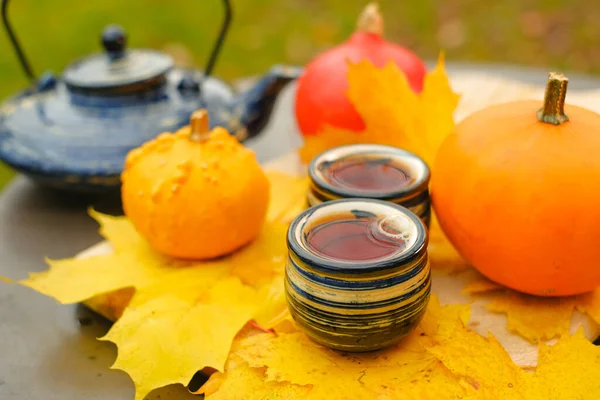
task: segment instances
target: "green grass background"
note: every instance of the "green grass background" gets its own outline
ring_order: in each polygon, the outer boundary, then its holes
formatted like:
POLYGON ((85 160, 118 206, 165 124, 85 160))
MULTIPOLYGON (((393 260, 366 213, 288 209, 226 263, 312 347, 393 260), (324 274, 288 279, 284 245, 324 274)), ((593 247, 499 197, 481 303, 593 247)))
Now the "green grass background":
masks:
MULTIPOLYGON (((381 0, 380 5, 385 17, 387 38, 407 46, 426 59, 435 59, 440 49, 445 49, 448 60, 499 62, 594 73, 600 73, 600 1, 592 0, 381 0)), ((217 0, 11 0, 9 12, 16 30, 37 74, 47 70, 61 72, 69 61, 100 49, 99 36, 104 25, 111 23, 121 24, 128 32, 130 46, 169 49, 179 60, 192 62, 200 66, 205 62, 219 27, 222 15, 221 2, 217 0)), ((345 39, 353 30, 356 17, 367 1, 361 0, 231 0, 234 8, 234 20, 214 74, 228 80, 259 73, 276 63, 304 64, 319 52, 345 39)), ((0 99, 25 86, 27 82, 10 48, 7 36, 0 32, 0 99)), ((12 172, 0 165, 0 187, 10 179, 12 172)))

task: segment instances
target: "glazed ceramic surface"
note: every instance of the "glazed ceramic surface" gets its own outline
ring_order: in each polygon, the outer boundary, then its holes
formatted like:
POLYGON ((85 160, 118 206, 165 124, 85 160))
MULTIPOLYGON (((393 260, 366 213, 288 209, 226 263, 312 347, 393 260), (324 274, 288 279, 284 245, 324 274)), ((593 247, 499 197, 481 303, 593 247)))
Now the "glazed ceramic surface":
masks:
POLYGON ((7 16, 8 0, 2 0, 2 16, 6 30, 26 74, 32 81, 31 87, 4 102, 0 107, 0 160, 44 185, 72 191, 89 192, 100 192, 118 188, 125 158, 128 152, 164 132, 172 132, 187 124, 192 112, 199 109, 206 109, 210 116, 211 127, 222 126, 242 141, 259 133, 267 123, 276 98, 285 85, 302 73, 300 68, 275 66, 249 90, 238 95, 224 82, 209 76, 231 18, 230 2, 225 1, 226 17, 217 42, 214 47, 205 72, 175 68, 170 55, 149 49, 126 49, 126 34, 119 26, 107 26, 102 35, 104 51, 85 57, 70 64, 59 78, 50 73, 35 77, 11 28, 7 16))
POLYGON ((163 85, 150 91, 140 93, 114 96, 90 95, 71 92, 60 79, 50 91, 28 91, 5 102, 0 109, 0 159, 14 168, 44 184, 59 188, 82 191, 102 191, 120 186, 119 177, 124 165, 124 159, 128 152, 163 132, 172 132, 187 124, 192 112, 203 107, 209 111, 211 127, 223 126, 242 140, 258 134, 267 122, 276 94, 294 76, 284 77, 285 69, 276 67, 256 87, 238 98, 226 84, 213 78, 204 81, 202 95, 177 88, 183 78, 201 80, 201 72, 176 69, 170 70, 163 85), (269 96, 263 96, 264 91, 271 92, 269 96))
POLYGON ((307 196, 307 202, 310 207, 325 201, 346 198, 370 198, 388 201, 404 206, 421 218, 425 224, 429 226, 431 214, 430 198, 428 187, 430 176, 429 168, 424 161, 414 154, 404 150, 390 146, 370 144, 358 144, 335 147, 322 153, 312 160, 308 170, 311 183, 307 196), (411 181, 401 188, 388 190, 366 191, 359 188, 341 185, 328 177, 328 173, 337 165, 351 160, 356 163, 359 159, 367 165, 371 164, 375 166, 384 165, 400 165, 411 181))
MULTIPOLYGON (((184 73, 178 69, 170 72, 164 85, 151 91, 138 94, 118 96, 88 96, 70 91, 62 81, 57 81, 54 89, 43 91, 26 92, 4 103, 0 112, 0 158, 14 168, 46 184, 57 187, 87 189, 96 188, 100 190, 118 185, 126 154, 132 149, 162 132, 176 130, 187 123, 190 114, 201 105, 197 96, 184 96, 175 88, 184 73)), ((230 90, 220 82, 212 81, 214 105, 227 101, 233 96, 230 90)))
POLYGON ((290 312, 295 320, 313 340, 333 349, 354 352, 372 351, 395 343, 411 332, 421 319, 425 311, 430 295, 430 268, 427 253, 427 231, 421 220, 406 208, 384 201, 368 199, 345 199, 325 202, 306 210, 295 219, 289 229, 287 238, 289 251, 289 257, 286 268, 285 287, 290 312), (349 213, 357 218, 389 218, 402 220, 407 239, 405 248, 401 251, 378 259, 359 262, 337 259, 325 256, 315 250, 307 242, 308 233, 316 221, 328 216, 349 213))

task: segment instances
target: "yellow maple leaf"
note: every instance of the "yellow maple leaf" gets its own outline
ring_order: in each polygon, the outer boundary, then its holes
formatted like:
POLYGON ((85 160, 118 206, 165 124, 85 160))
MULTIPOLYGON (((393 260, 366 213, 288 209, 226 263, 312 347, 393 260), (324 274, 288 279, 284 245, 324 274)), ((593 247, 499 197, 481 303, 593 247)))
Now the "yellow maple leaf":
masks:
POLYGON ((278 222, 273 222, 268 225, 268 229, 263 231, 261 237, 266 240, 258 240, 250 246, 242 251, 235 253, 231 256, 229 261, 232 266, 230 274, 239 277, 245 283, 254 287, 258 287, 264 284, 271 282, 275 277, 283 274, 285 263, 287 259, 287 248, 285 239, 287 231, 287 226, 278 222))
POLYGON ((268 324, 281 324, 286 317, 282 310, 282 293, 274 287, 280 284, 287 253, 285 242, 286 227, 280 220, 297 202, 299 193, 306 190, 305 180, 278 173, 268 173, 272 189, 269 217, 258 238, 250 244, 229 256, 202 262, 174 260, 154 251, 125 217, 111 217, 91 212, 101 225, 101 233, 110 243, 113 249, 111 253, 84 259, 68 259, 49 262, 51 268, 46 272, 34 274, 20 283, 54 298, 63 303, 73 303, 88 300, 106 315, 119 320, 103 339, 116 343, 118 348, 118 358, 113 367, 124 370, 130 375, 136 386, 136 399, 140 399, 153 389, 175 383, 187 385, 194 373, 206 367, 223 370, 234 337, 250 320, 258 319, 268 324))
POLYGON ((286 382, 302 386, 310 385, 312 389, 306 399, 321 399, 326 397, 332 399, 347 399, 350 392, 355 399, 371 399, 381 386, 390 386, 397 385, 409 379, 436 361, 418 341, 418 335, 413 335, 400 345, 378 352, 360 354, 342 353, 336 352, 316 344, 302 332, 272 335, 268 334, 255 335, 243 340, 234 353, 245 361, 253 368, 267 367, 265 382, 286 382))
POLYGON ((557 400, 577 398, 594 400, 600 398, 600 347, 596 346, 589 342, 580 328, 576 334, 563 336, 556 344, 550 346, 543 343, 540 348, 538 365, 534 378, 534 391, 540 400, 557 400))
POLYGON ((458 305, 441 306, 434 296, 420 328, 398 345, 372 353, 352 354, 333 351, 318 345, 301 332, 286 334, 250 334, 239 338, 233 348, 225 372, 213 375, 201 391, 208 400, 236 399, 242 393, 250 398, 297 399, 321 399, 436 400, 456 399, 471 400, 558 400, 575 398, 594 400, 600 397, 600 349, 588 342, 581 331, 572 336, 564 336, 553 346, 542 344, 537 371, 529 373, 519 368, 492 335, 486 338, 464 327, 469 309, 458 305))
POLYGON ((29 278, 19 283, 39 292, 52 297, 61 303, 66 304, 80 302, 97 295, 114 291, 126 287, 134 286, 138 287, 146 285, 158 280, 165 273, 167 268, 157 268, 158 263, 152 253, 136 248, 135 251, 114 253, 107 256, 92 257, 84 260, 77 259, 47 260, 51 270, 39 273, 30 273, 29 278))
MULTIPOLYGON (((300 385, 316 384, 323 376, 339 374, 341 380, 343 375, 358 379, 366 368, 375 368, 388 367, 406 363, 411 364, 406 368, 408 376, 420 370, 418 364, 424 362, 427 366, 433 359, 418 342, 418 336, 414 335, 404 341, 399 348, 393 347, 383 351, 363 354, 339 353, 314 343, 301 331, 288 334, 279 334, 275 336, 269 334, 255 335, 243 340, 235 353, 246 361, 250 366, 259 368, 268 365, 267 380, 285 381, 300 385)), ((364 381, 370 378, 365 374, 361 380, 364 381)))
POLYGON ((490 335, 487 339, 457 324, 453 333, 445 336, 446 341, 427 349, 433 354, 454 374, 460 379, 467 390, 468 398, 489 400, 506 399, 540 400, 578 398, 590 400, 600 398, 600 349, 589 342, 581 330, 574 335, 565 335, 553 346, 542 343, 540 349, 538 367, 532 375, 517 367, 494 337, 490 335))
POLYGON ((538 297, 514 291, 489 280, 473 270, 471 278, 461 292, 477 296, 487 295, 493 293, 486 308, 493 312, 506 314, 508 330, 515 333, 533 343, 537 343, 567 334, 570 329, 572 317, 575 310, 588 315, 596 324, 600 324, 600 290, 578 296, 562 297, 538 297))
POLYGON ((443 139, 451 132, 454 126, 453 113, 460 97, 452 91, 445 71, 443 55, 441 53, 436 68, 425 76, 423 91, 416 95, 411 89, 404 74, 392 61, 379 69, 367 60, 356 63, 349 63, 347 76, 349 85, 347 96, 365 122, 366 129, 361 132, 350 132, 328 126, 315 135, 305 137, 304 145, 298 151, 303 162, 307 163, 319 153, 333 147, 347 144, 360 143, 386 144, 406 149, 422 157, 426 163, 431 164, 443 139))
POLYGON ((136 290, 132 287, 127 288, 124 288, 111 292, 98 295, 86 300, 85 304, 90 308, 106 318, 110 321, 115 321, 121 317, 123 312, 129 304, 136 290))
MULTIPOLYGON (((318 399, 386 399, 411 399, 418 392, 424 399, 428 393, 434 399, 454 398, 458 395, 463 396, 465 392, 458 382, 425 348, 422 342, 423 329, 417 329, 399 344, 380 351, 358 354, 337 352, 316 344, 300 331, 286 333, 250 335, 237 341, 230 357, 242 359, 245 363, 244 368, 248 366, 264 375, 264 385, 275 383, 312 388, 308 394, 295 398, 318 399), (407 388, 404 392, 401 388, 407 388)), ((437 335, 453 322, 468 318, 468 305, 453 306, 441 306, 434 294, 426 315, 428 334, 437 335)), ((217 388, 216 382, 223 383, 223 376, 240 372, 228 368, 224 375, 217 376, 209 386, 211 392, 219 393, 224 387, 217 388)), ((209 399, 217 397, 206 396, 209 399)))
POLYGON ((263 400, 267 399, 278 400, 288 400, 305 399, 310 390, 310 387, 295 385, 287 383, 275 382, 265 382, 265 372, 266 368, 251 368, 248 364, 233 357, 232 357, 227 366, 228 373, 216 373, 212 375, 204 386, 196 393, 199 394, 204 394, 207 400, 231 400, 241 398, 245 400, 263 400))
POLYGON ((264 285, 259 289, 259 296, 261 299, 263 305, 254 317, 255 321, 262 327, 268 329, 277 328, 278 332, 285 330, 279 325, 292 318, 291 317, 287 304, 284 281, 283 276, 275 277, 270 284, 264 285))
POLYGON ((89 208, 88 213, 100 224, 99 233, 110 242, 114 252, 128 251, 132 247, 141 246, 145 246, 145 241, 137 232, 133 224, 130 223, 127 219, 103 214, 89 208))
POLYGON ((454 400, 459 399, 466 400, 475 399, 475 397, 467 393, 463 387, 459 384, 455 376, 439 361, 437 361, 424 370, 414 375, 410 381, 404 382, 401 385, 381 387, 381 394, 377 397, 381 399, 398 400, 454 400))
POLYGON ((570 322, 575 306, 573 298, 543 298, 517 293, 513 291, 508 291, 494 298, 486 307, 490 310, 496 312, 504 312, 507 316, 507 327, 510 331, 515 332, 533 343, 550 339, 557 337, 569 331, 570 322))
POLYGON ((208 293, 202 293, 204 299, 191 305, 174 294, 168 294, 148 300, 140 306, 128 308, 103 339, 117 344, 118 356, 113 368, 125 371, 132 379, 136 388, 135 400, 141 400, 153 389, 174 383, 188 384, 195 373, 203 367, 209 366, 223 371, 232 340, 240 329, 252 318, 259 306, 257 294, 254 289, 244 286, 237 278, 228 278, 216 283, 208 293))
POLYGON ((436 345, 426 348, 429 352, 437 357, 453 374, 459 378, 463 386, 470 395, 485 399, 527 399, 526 395, 531 389, 530 376, 513 363, 509 355, 493 336, 485 338, 467 329, 461 324, 456 323, 453 331, 444 336, 442 341, 436 345))
POLYGON ((421 118, 425 119, 423 132, 415 131, 409 131, 408 133, 410 144, 409 148, 422 157, 431 166, 439 148, 446 137, 455 127, 453 114, 459 102, 460 96, 453 92, 444 67, 444 56, 442 52, 439 57, 436 67, 426 75, 424 82, 424 86, 419 99, 420 103, 421 118))
POLYGON ((339 400, 354 399, 386 399, 411 400, 416 398, 426 400, 469 399, 466 390, 460 385, 460 381, 431 353, 427 351, 423 343, 432 343, 436 335, 445 335, 458 323, 462 325, 468 318, 469 305, 449 305, 441 306, 437 296, 433 295, 426 314, 420 327, 396 346, 374 352, 353 354, 334 351, 317 344, 300 331, 272 334, 250 334, 239 337, 233 347, 225 372, 213 375, 199 393, 205 393, 207 400, 234 399, 241 393, 252 397, 255 392, 261 395, 253 398, 339 400), (274 393, 273 397, 261 397, 266 393, 274 393))
POLYGON ((419 325, 419 329, 428 337, 433 338, 437 336, 444 337, 455 328, 456 321, 461 321, 465 326, 470 318, 471 310, 469 305, 463 304, 441 305, 438 297, 434 294, 432 294, 425 314, 419 325))
POLYGON ((306 184, 303 188, 304 190, 301 197, 297 201, 293 203, 287 211, 280 216, 279 221, 289 225, 301 212, 305 210, 308 206, 306 195, 306 193, 308 186, 308 180, 305 180, 306 184))
POLYGON ((292 213, 294 217, 301 212, 305 205, 306 193, 308 189, 308 177, 292 178, 287 174, 275 171, 269 171, 268 173, 270 184, 270 203, 268 211, 267 220, 272 221, 278 221, 285 223, 289 223, 289 214, 292 213))
MULTIPOLYGON (((136 291, 129 305, 132 307, 138 307, 148 302, 166 295, 170 295, 190 305, 197 303, 202 298, 201 295, 209 290, 214 285, 227 277, 232 267, 230 263, 224 260, 220 262, 210 262, 192 265, 188 267, 174 269, 167 274, 165 274, 158 280, 154 280, 148 284, 144 285, 135 285, 136 291)), ((263 235, 267 236, 266 231, 263 235)))

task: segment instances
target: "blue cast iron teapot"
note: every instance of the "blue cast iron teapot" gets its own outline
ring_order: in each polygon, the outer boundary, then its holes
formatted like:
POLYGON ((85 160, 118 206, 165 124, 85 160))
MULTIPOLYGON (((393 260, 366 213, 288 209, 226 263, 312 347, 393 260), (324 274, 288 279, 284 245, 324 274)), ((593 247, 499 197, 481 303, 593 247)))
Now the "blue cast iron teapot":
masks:
POLYGON ((8 35, 25 72, 32 82, 31 86, 0 105, 0 160, 45 186, 74 192, 99 193, 118 188, 125 157, 129 151, 163 132, 172 132, 189 123, 189 117, 194 110, 204 108, 208 110, 212 126, 224 126, 241 141, 258 134, 267 123, 276 98, 285 85, 299 76, 300 68, 275 66, 247 92, 236 95, 228 85, 210 75, 231 20, 231 7, 228 0, 224 0, 225 19, 204 72, 174 67, 172 58, 163 52, 145 49, 126 49, 126 33, 119 27, 112 25, 105 28, 102 35, 103 53, 91 55, 69 65, 59 78, 47 72, 37 80, 12 30, 7 17, 8 0, 2 0, 2 19, 8 35))

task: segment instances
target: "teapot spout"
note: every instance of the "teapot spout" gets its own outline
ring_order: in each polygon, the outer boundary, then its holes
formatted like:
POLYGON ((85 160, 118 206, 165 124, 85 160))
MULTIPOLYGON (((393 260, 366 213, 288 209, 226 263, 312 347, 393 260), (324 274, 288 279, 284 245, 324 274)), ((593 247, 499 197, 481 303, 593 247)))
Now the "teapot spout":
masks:
POLYGON ((271 68, 253 87, 237 96, 233 102, 231 116, 229 123, 229 131, 237 137, 241 141, 258 135, 268 123, 276 101, 277 97, 288 83, 298 78, 302 72, 302 68, 298 67, 286 66, 277 65, 271 68))

